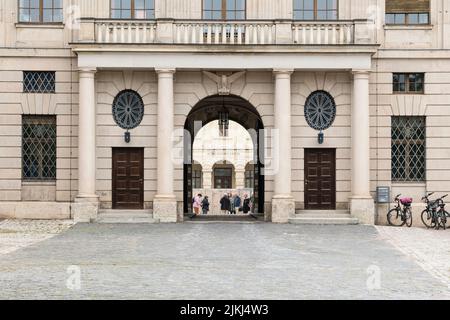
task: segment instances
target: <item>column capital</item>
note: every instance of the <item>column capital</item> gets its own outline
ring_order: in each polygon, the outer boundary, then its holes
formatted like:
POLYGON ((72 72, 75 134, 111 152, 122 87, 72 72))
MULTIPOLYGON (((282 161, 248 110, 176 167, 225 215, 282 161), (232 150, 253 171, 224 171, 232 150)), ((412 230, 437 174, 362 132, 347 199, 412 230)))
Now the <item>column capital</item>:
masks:
POLYGON ((295 71, 292 69, 273 69, 273 74, 276 76, 289 76, 295 71))
POLYGON ((93 67, 80 67, 78 70, 81 75, 81 73, 88 74, 95 74, 97 72, 97 68, 93 67))
POLYGON ((354 77, 358 77, 362 78, 367 77, 367 79, 370 75, 370 70, 352 70, 352 73, 354 77))
POLYGON ((155 71, 157 74, 174 74, 176 73, 176 69, 174 68, 159 68, 155 69, 155 71))

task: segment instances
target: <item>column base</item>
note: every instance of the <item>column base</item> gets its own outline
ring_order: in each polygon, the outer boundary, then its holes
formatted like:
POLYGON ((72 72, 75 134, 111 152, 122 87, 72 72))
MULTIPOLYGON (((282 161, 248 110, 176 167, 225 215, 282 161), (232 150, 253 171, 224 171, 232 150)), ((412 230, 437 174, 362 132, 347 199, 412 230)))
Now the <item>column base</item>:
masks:
POLYGON ((153 218, 160 221, 162 223, 174 223, 178 222, 177 207, 177 202, 175 196, 155 196, 153 203, 153 218))
POLYGON ((293 197, 289 196, 274 196, 272 200, 272 223, 288 223, 290 218, 295 216, 295 201, 293 197))
POLYGON ((99 209, 99 197, 77 197, 72 205, 72 217, 75 223, 90 223, 94 222, 97 218, 99 209))
POLYGON ((371 225, 375 225, 375 206, 373 198, 369 197, 370 198, 352 198, 350 201, 350 212, 353 217, 358 219, 361 224, 371 225))

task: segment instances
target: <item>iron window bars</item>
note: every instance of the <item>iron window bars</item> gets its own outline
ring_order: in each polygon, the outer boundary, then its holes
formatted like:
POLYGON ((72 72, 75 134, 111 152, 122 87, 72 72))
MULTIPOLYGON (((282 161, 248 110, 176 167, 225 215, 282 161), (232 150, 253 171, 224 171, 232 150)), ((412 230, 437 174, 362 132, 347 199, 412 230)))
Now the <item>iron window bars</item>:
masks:
POLYGON ((22 116, 22 174, 23 180, 34 181, 51 181, 56 179, 57 139, 56 116, 22 116))

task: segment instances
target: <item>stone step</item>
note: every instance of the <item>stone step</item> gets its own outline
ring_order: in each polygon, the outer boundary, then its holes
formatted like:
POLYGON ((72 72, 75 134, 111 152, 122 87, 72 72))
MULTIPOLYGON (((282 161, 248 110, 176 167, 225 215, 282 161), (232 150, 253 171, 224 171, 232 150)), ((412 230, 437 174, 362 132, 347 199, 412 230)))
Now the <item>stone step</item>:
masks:
POLYGON ((293 224, 312 225, 358 225, 359 223, 358 219, 349 217, 329 217, 325 218, 321 217, 295 217, 297 218, 293 218, 289 219, 289 223, 293 224))
POLYGON ((296 213, 296 215, 307 216, 305 215, 324 216, 324 217, 328 216, 333 215, 331 216, 338 215, 350 215, 350 212, 347 210, 297 210, 296 213))
POLYGON ((232 223, 247 222, 260 222, 264 220, 263 217, 256 217, 256 220, 254 217, 246 215, 202 215, 195 217, 191 218, 190 216, 185 216, 184 219, 185 222, 228 222, 232 223))
POLYGON ((148 210, 100 210, 98 217, 96 220, 97 223, 114 224, 142 224, 149 223, 147 224, 159 223, 158 219, 154 219, 152 213, 148 210))
POLYGON ((289 223, 293 224, 316 225, 355 225, 359 224, 359 220, 351 216, 348 211, 344 210, 320 210, 316 211, 308 210, 304 210, 302 211, 298 211, 294 218, 289 219, 289 223))

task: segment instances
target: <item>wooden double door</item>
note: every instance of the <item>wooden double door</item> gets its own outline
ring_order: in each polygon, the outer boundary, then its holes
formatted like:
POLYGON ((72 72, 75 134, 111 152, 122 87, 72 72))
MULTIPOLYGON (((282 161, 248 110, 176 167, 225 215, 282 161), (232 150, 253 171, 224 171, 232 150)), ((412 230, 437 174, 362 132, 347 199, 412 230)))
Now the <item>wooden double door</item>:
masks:
POLYGON ((305 149, 305 209, 310 210, 336 210, 336 149, 305 149))
POLYGON ((112 195, 113 209, 144 209, 144 148, 113 148, 112 161, 112 195))

